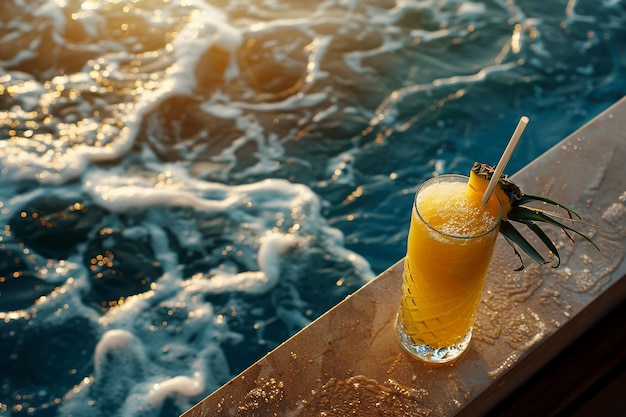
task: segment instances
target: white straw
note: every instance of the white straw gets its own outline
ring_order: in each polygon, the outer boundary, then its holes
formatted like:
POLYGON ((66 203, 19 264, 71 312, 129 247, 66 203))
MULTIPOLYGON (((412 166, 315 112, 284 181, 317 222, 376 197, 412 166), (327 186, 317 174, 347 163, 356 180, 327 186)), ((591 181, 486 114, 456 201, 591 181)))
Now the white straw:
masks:
POLYGON ((496 167, 492 177, 483 196, 482 203, 484 205, 486 204, 497 183, 515 148, 529 121, 528 116, 522 116, 515 130, 496 167))

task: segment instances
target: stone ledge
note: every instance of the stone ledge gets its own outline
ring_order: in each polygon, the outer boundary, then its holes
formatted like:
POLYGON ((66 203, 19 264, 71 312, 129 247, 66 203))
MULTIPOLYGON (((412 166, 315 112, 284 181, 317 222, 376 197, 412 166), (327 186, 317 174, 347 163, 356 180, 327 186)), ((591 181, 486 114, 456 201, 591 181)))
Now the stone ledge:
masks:
POLYGON ((601 249, 600 254, 588 243, 578 239, 572 246, 563 236, 562 263, 559 269, 529 265, 524 272, 514 272, 517 260, 504 240, 499 239, 476 322, 475 337, 467 352, 456 363, 436 366, 424 364, 410 357, 397 343, 393 327, 400 295, 402 260, 394 265, 185 413, 184 417, 215 416, 282 416, 345 415, 354 410, 358 416, 379 415, 481 415, 490 410, 626 297, 626 263, 624 259, 626 236, 626 142, 622 135, 626 130, 626 102, 624 98, 513 176, 515 181, 528 193, 547 195, 574 208, 588 221, 600 226, 594 237, 601 249))

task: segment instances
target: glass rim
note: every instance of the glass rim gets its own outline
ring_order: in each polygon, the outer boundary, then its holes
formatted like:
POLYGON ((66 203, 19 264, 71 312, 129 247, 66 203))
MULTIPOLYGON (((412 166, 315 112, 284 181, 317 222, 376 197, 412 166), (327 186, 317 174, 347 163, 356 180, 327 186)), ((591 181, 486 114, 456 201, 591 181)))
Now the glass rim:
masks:
POLYGON ((468 240, 480 238, 490 234, 496 230, 502 221, 503 212, 502 203, 496 194, 493 192, 490 198, 496 198, 500 210, 498 216, 491 227, 490 227, 485 231, 480 234, 474 235, 458 235, 447 233, 433 226, 423 218, 417 207, 416 203, 419 192, 439 179, 454 178, 461 180, 466 183, 469 181, 469 177, 461 174, 444 174, 433 176, 426 180, 419 186, 417 191, 415 194, 413 202, 413 209, 423 223, 428 229, 433 231, 440 235, 449 238, 463 240, 468 240))

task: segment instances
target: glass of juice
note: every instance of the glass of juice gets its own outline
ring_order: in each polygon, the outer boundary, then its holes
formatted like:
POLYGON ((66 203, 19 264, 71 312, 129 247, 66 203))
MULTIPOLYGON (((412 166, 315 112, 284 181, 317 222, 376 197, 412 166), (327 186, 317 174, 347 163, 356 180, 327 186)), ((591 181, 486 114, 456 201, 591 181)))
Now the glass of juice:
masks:
POLYGON ((404 268, 401 304, 396 324, 399 341, 406 350, 414 356, 427 362, 443 363, 455 360, 464 352, 471 340, 473 324, 493 252, 502 216, 502 208, 494 192, 484 206, 481 202, 482 194, 468 186, 468 177, 457 175, 441 175, 430 179, 420 186, 415 196, 411 217, 404 268))

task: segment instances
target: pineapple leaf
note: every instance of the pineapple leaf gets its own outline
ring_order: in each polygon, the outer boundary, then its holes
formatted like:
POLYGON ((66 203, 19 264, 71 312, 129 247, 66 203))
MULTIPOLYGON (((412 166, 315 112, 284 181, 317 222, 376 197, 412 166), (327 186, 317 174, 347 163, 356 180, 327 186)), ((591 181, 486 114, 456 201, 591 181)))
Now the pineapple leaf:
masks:
POLYGON ((581 219, 570 217, 572 216, 565 217, 554 212, 533 206, 517 206, 514 208, 526 209, 531 210, 535 212, 542 213, 554 219, 583 225, 592 228, 598 229, 599 227, 590 223, 586 222, 581 219))
POLYGON ((532 221, 527 221, 523 223, 531 230, 531 231, 537 235, 540 239, 553 254, 556 257, 557 261, 553 267, 556 268, 560 265, 560 256, 556 247, 550 238, 546 234, 537 224, 532 221))
POLYGON ((570 208, 554 200, 550 199, 546 197, 533 195, 524 194, 521 198, 516 201, 516 205, 521 205, 535 201, 539 201, 559 207, 565 210, 568 214, 571 220, 572 216, 581 219, 580 215, 576 212, 570 208))
POLYGON ((510 220, 526 223, 527 221, 542 222, 561 228, 566 233, 569 238, 573 240, 569 234, 568 231, 574 232, 589 242, 599 251, 601 251, 594 241, 581 232, 564 224, 559 222, 543 212, 525 207, 518 206, 513 209, 509 215, 510 220))
POLYGON ((515 244, 536 262, 540 264, 544 264, 547 263, 539 253, 513 225, 508 221, 502 221, 500 227, 500 233, 505 237, 507 241, 513 248, 516 254, 522 261, 522 266, 515 270, 518 271, 524 269, 524 264, 522 258, 516 249, 515 244))
POLYGON ((524 270, 525 268, 524 262, 522 257, 521 255, 514 244, 510 239, 505 236, 504 236, 506 241, 511 247, 513 250, 515 254, 519 259, 521 263, 519 267, 515 268, 514 271, 518 272, 524 270))

